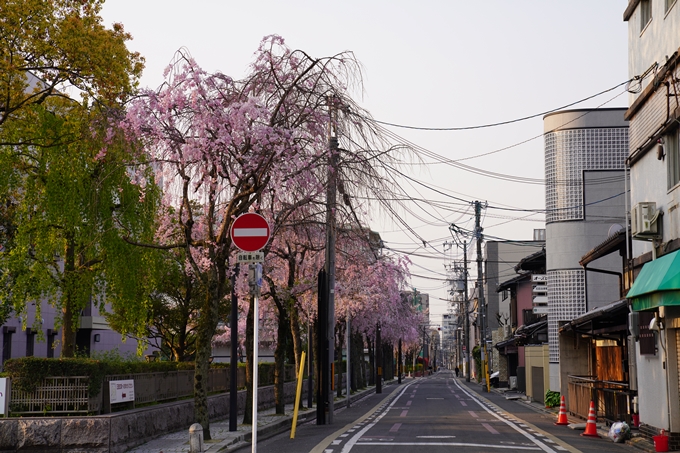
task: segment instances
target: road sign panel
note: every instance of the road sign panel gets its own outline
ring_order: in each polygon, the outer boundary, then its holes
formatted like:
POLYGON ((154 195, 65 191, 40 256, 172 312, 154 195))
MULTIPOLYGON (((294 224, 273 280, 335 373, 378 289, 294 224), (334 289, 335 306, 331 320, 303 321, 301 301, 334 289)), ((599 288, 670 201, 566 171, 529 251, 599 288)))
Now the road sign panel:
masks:
POLYGON ((264 259, 264 253, 260 252, 241 252, 237 254, 237 261, 239 264, 262 263, 264 259))
POLYGON ((267 243, 270 237, 270 228, 268 223, 265 218, 258 214, 254 213, 245 213, 237 218, 233 223, 230 232, 232 241, 236 247, 245 252, 254 252, 263 248, 267 243))

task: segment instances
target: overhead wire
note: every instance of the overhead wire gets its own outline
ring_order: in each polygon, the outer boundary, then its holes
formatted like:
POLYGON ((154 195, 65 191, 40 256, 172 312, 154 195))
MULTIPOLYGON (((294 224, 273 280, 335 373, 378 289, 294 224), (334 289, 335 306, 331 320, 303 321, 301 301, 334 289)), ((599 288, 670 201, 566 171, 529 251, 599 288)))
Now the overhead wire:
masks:
POLYGON ((494 127, 511 124, 524 121, 542 116, 562 110, 595 98, 625 85, 629 85, 633 81, 637 79, 635 77, 612 87, 574 102, 546 111, 510 120, 493 123, 484 124, 472 126, 454 127, 427 127, 411 126, 372 119, 372 121, 383 125, 406 129, 426 131, 458 131, 473 130, 494 127))

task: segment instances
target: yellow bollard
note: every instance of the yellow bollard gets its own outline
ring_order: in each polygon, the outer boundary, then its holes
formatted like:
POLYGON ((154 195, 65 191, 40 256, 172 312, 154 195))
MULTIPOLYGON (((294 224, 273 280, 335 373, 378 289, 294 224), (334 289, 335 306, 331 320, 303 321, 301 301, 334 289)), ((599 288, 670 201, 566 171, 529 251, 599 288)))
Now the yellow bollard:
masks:
POLYGON ((301 354, 300 365, 296 394, 293 419, 292 422, 292 426, 290 438, 294 439, 295 435, 298 415, 298 409, 300 402, 305 362, 306 355, 304 350, 301 354))

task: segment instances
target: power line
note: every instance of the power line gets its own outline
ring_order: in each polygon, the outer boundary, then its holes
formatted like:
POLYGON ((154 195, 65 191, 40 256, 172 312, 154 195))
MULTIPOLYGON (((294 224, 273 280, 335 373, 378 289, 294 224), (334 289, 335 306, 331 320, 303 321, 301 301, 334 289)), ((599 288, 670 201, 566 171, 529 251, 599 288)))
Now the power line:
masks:
MULTIPOLYGON (((442 128, 434 127, 422 127, 405 125, 382 121, 373 119, 373 121, 379 124, 406 129, 426 131, 457 131, 472 130, 493 127, 515 123, 538 117, 561 110, 565 109, 589 100, 628 84, 636 79, 635 77, 603 91, 566 105, 543 112, 524 117, 514 119, 510 120, 473 126, 457 127, 446 127, 442 128)), ((352 112, 355 115, 363 119, 369 119, 367 118, 352 112)))

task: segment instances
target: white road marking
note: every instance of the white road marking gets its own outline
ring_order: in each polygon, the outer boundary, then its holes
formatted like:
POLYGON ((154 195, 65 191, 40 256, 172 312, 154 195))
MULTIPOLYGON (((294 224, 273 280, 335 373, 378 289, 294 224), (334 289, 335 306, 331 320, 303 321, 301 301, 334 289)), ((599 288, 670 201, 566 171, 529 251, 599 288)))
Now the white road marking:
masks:
POLYGON ((341 440, 334 440, 330 443, 333 445, 338 445, 343 441, 341 440))
POLYGON ((457 436, 448 436, 444 435, 440 436, 433 435, 431 436, 415 436, 418 438, 431 438, 433 439, 454 438, 457 436))
POLYGON ((541 449, 537 447, 529 447, 519 446, 483 444, 469 443, 456 443, 434 442, 389 442, 389 444, 378 442, 360 442, 355 445, 364 446, 383 446, 387 445, 406 446, 441 446, 464 447, 473 447, 480 448, 501 449, 526 450, 540 451, 541 449))
MULTIPOLYGON (((378 416, 369 424, 368 424, 345 443, 341 452, 342 453, 349 453, 352 449, 352 448, 365 433, 379 422, 381 418, 385 416, 389 411, 389 410, 407 390, 411 384, 407 384, 402 390, 400 394, 392 400, 387 409, 378 416)), ((379 443, 376 445, 385 445, 379 443)))
POLYGON ((465 389, 456 381, 456 384, 460 390, 466 394, 476 402, 482 409, 486 411, 490 414, 506 424, 526 437, 539 447, 544 451, 550 453, 555 453, 555 451, 547 445, 530 433, 522 429, 515 424, 509 421, 504 419, 489 409, 482 401, 478 399, 465 389))

